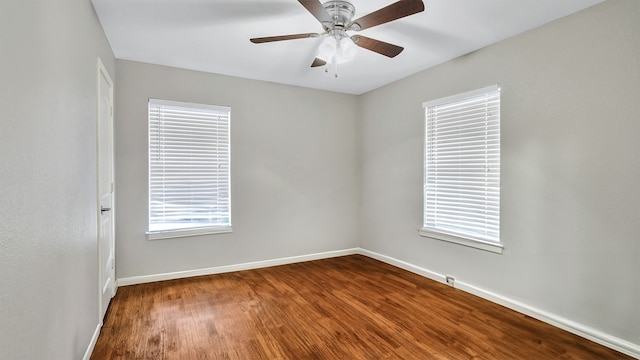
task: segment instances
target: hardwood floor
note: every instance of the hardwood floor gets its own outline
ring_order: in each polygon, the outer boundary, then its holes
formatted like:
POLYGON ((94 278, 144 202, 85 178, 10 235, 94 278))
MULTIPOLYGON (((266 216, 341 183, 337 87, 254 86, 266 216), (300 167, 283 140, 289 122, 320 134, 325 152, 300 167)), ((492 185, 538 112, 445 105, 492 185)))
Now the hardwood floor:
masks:
POLYGON ((404 359, 632 359, 622 354, 531 318, 464 292, 364 256, 356 255, 261 269, 121 287, 112 302, 91 359, 404 359))

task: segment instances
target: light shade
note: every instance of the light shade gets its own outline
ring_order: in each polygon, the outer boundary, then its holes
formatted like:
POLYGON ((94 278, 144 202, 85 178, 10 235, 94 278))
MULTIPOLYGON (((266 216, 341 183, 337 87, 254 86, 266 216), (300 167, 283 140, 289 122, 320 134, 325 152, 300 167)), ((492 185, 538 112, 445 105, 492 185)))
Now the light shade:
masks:
POLYGON ((345 37, 340 40, 339 45, 340 51, 337 52, 338 62, 339 63, 350 61, 354 59, 357 48, 352 39, 349 37, 345 37))
POLYGON ((337 43, 336 39, 332 36, 327 36, 322 42, 319 48, 318 57, 328 63, 332 60, 336 53, 337 47, 337 43))
POLYGON ((328 64, 336 63, 337 64, 344 63, 353 60, 357 51, 357 47, 351 38, 345 35, 337 34, 326 36, 319 47, 317 57, 323 60, 328 64))

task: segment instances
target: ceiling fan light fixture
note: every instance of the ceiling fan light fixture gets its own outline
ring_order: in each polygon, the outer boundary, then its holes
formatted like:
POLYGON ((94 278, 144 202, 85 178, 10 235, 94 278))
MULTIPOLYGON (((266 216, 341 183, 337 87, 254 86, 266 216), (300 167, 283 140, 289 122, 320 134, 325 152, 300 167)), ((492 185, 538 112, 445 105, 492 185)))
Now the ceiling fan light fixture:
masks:
POLYGON ((328 64, 334 63, 341 64, 353 60, 357 51, 357 47, 352 39, 343 31, 332 31, 322 42, 319 47, 317 58, 318 58, 324 61, 328 64))

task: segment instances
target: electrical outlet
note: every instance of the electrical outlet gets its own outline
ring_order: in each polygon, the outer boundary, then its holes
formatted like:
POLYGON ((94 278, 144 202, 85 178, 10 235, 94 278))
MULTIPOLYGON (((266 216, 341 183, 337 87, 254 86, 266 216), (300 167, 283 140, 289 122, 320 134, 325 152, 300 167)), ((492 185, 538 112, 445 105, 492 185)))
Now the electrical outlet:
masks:
POLYGON ((455 285, 455 278, 453 276, 447 275, 446 276, 446 283, 451 286, 454 287, 455 285))

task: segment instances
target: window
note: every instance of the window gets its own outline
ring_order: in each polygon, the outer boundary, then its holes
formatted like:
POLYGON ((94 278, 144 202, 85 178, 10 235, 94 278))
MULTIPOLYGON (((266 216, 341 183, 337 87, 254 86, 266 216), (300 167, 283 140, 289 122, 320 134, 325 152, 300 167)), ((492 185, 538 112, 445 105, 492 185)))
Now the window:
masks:
POLYGON ((500 242, 500 89, 497 85, 470 92, 424 103, 426 124, 425 141, 424 200, 424 215, 423 226, 420 230, 420 235, 461 244, 499 253, 503 252, 500 242))
POLYGON ((230 108, 226 107, 150 99, 148 107, 149 123, 149 230, 147 234, 149 239, 167 238, 212 233, 231 232, 230 195, 230 108))

